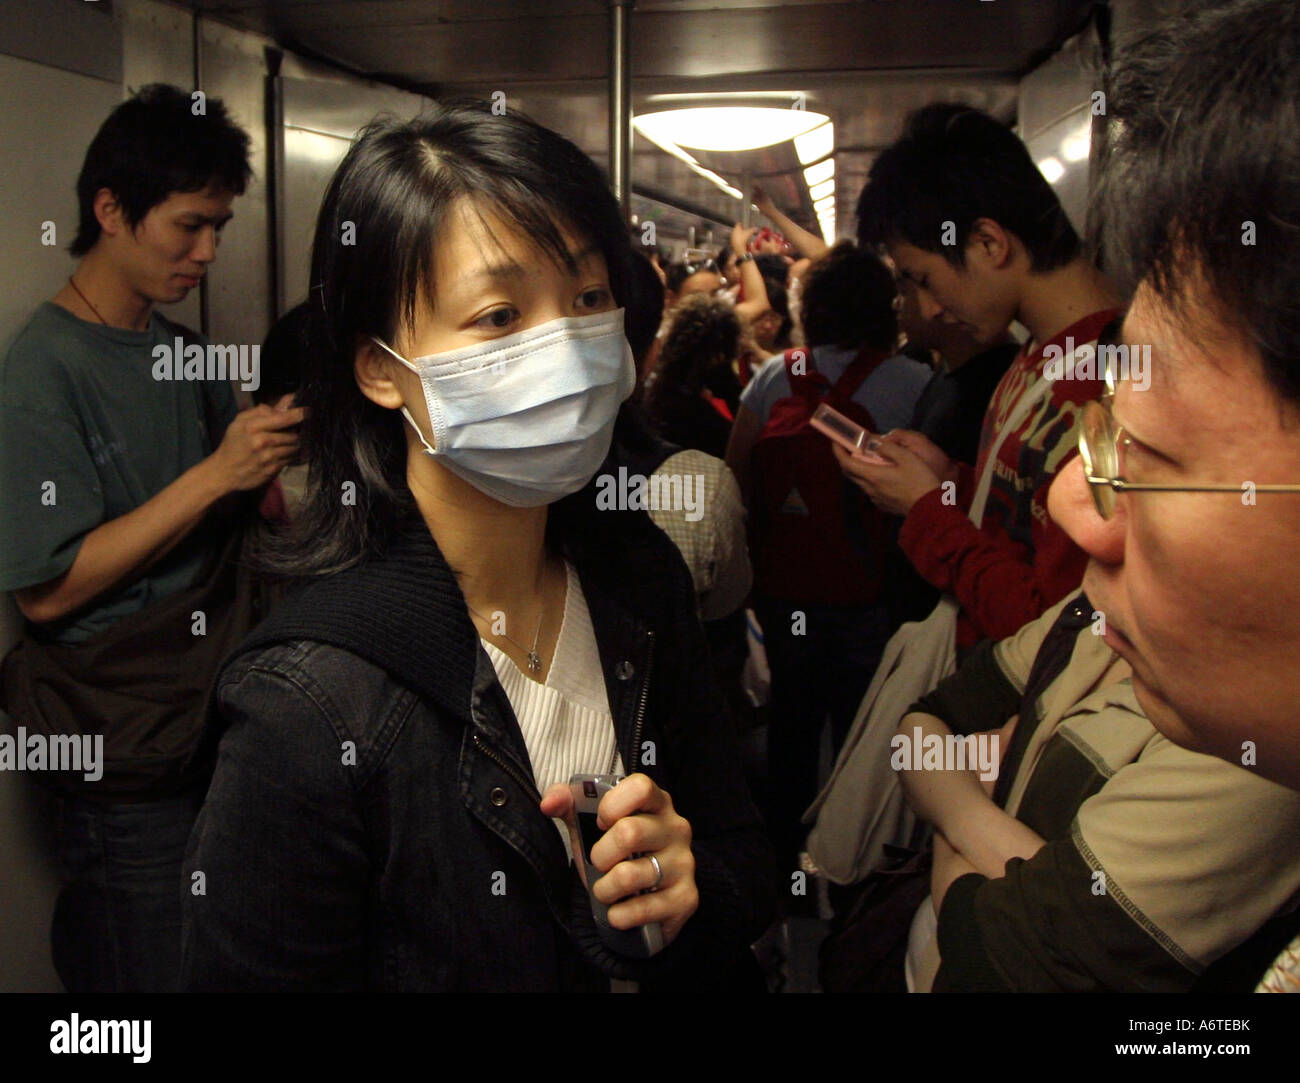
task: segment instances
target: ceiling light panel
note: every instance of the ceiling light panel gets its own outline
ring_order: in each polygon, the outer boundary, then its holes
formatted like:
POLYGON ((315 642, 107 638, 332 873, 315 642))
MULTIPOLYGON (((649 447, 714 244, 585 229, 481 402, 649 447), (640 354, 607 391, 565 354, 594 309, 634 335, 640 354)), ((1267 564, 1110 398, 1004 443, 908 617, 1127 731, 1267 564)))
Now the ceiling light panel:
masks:
POLYGON ((656 143, 671 142, 681 147, 709 151, 739 151, 756 149, 787 141, 828 125, 826 115, 799 109, 744 106, 719 106, 669 110, 644 114, 633 120, 636 129, 656 143))

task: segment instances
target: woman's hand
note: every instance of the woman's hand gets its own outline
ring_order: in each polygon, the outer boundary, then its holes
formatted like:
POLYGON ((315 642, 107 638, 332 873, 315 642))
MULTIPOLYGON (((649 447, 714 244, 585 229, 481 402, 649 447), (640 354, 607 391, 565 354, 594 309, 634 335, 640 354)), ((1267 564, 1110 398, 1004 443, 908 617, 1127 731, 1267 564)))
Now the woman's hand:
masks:
MULTIPOLYGON (((673 941, 700 904, 694 877, 695 862, 691 847, 691 825, 674 810, 670 795, 641 772, 629 776, 603 796, 598 807, 597 824, 605 833, 591 850, 591 861, 603 874, 591 889, 597 899, 609 905, 608 918, 613 928, 626 929, 660 921, 666 945, 673 941), (657 874, 649 855, 656 857, 662 876, 656 887, 657 874), (650 888, 656 889, 642 896, 635 893, 650 888)), ((572 837, 577 839, 572 797, 567 786, 559 783, 548 790, 540 806, 545 815, 567 819, 572 837)))
POLYGON ((730 236, 730 244, 732 252, 738 257, 744 255, 748 250, 749 243, 755 230, 736 222, 730 236))

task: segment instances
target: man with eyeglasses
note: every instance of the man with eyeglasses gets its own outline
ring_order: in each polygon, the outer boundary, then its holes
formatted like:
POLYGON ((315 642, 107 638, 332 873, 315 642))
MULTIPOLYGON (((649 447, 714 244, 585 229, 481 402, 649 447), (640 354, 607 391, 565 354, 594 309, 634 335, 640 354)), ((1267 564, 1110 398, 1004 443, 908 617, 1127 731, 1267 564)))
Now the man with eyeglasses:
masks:
POLYGON ((1300 243, 1300 156, 1294 139, 1300 119, 1300 9, 1278 0, 1243 0, 1172 21, 1120 55, 1107 95, 1113 125, 1099 196, 1107 258, 1122 280, 1137 284, 1121 338, 1152 347, 1150 387, 1110 375, 1105 396, 1083 410, 1079 456, 1064 469, 1050 491, 1049 514, 1089 556, 1083 591, 996 645, 984 643, 900 723, 899 734, 997 733, 1002 768, 991 795, 970 771, 905 771, 902 780, 915 810, 936 827, 930 915, 919 913, 908 961, 914 987, 944 990, 1237 990, 1297 988, 1294 948, 1260 981, 1275 956, 1300 932, 1300 727, 1296 721, 1300 643, 1300 583, 1292 565, 1300 528, 1300 243), (927 943, 924 926, 935 913, 938 933, 927 943))

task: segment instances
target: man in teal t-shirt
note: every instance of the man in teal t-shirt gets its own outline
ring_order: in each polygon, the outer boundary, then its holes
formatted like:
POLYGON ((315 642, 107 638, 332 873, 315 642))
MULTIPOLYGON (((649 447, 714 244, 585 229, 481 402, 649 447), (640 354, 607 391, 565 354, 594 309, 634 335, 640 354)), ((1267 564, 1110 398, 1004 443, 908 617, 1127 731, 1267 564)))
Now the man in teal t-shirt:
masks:
MULTIPOLYGON (((144 331, 90 323, 55 302, 45 302, 12 340, 0 368, 0 505, 23 510, 0 518, 0 589, 19 591, 60 578, 73 566, 88 531, 132 512, 213 453, 238 409, 229 381, 155 381, 151 359, 155 345, 172 349, 177 336, 198 344, 203 341, 154 311, 144 331)), ((195 584, 211 546, 202 533, 190 532, 156 563, 72 612, 32 626, 35 637, 65 643, 80 643, 154 601, 195 584)))
MULTIPOLYGON (((296 453, 302 410, 287 408, 287 399, 238 413, 227 371, 214 376, 206 341, 155 313, 154 306, 184 300, 215 258, 219 235, 250 176, 247 136, 214 98, 196 113, 189 92, 153 84, 113 110, 89 148, 78 180, 79 230, 70 251, 80 259, 67 284, 19 330, 0 360, 0 589, 12 592, 36 644, 78 645, 111 632, 115 623, 193 585, 203 575, 213 543, 200 525, 223 497, 267 484, 296 453)), ((192 790, 178 796, 134 795, 130 803, 59 792, 56 848, 64 884, 51 924, 55 968, 70 992, 170 991, 179 976, 181 859, 203 792, 192 790)))

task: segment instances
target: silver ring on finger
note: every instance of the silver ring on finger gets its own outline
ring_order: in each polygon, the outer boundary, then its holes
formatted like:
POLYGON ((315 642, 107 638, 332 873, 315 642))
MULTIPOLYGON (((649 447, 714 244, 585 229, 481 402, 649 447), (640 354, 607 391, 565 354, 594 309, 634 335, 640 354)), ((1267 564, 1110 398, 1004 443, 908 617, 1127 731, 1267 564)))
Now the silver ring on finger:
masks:
POLYGON ((663 873, 659 862, 656 856, 652 855, 647 855, 654 868, 657 877, 649 890, 653 891, 658 889, 663 879, 663 873))

